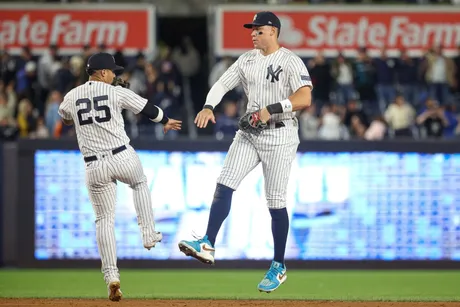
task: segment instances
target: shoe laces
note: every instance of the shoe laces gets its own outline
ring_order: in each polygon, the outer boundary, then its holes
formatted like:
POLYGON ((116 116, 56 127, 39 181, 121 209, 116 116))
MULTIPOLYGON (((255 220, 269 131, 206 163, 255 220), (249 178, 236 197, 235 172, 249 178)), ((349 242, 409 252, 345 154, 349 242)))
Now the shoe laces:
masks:
POLYGON ((192 231, 192 235, 194 238, 195 239, 199 242, 201 243, 204 242, 204 236, 201 236, 197 234, 197 231, 196 233, 193 229, 192 231))
POLYGON ((267 279, 271 281, 276 279, 277 273, 275 269, 272 268, 271 267, 265 275, 265 279, 267 279))

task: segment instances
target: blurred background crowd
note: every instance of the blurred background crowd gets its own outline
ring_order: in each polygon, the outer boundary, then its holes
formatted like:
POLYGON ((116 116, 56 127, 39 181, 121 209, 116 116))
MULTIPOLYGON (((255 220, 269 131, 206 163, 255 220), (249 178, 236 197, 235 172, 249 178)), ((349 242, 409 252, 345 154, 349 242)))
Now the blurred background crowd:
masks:
MULTIPOLYGON (((454 138, 460 135, 457 107, 460 100, 460 55, 452 57, 445 56, 441 46, 434 46, 420 58, 410 58, 403 49, 398 57, 388 57, 384 48, 379 57, 370 57, 365 47, 359 49, 357 58, 347 58, 340 54, 334 58, 326 58, 319 50, 316 57, 303 59, 308 68, 314 84, 313 106, 298 114, 300 139, 345 140, 355 138, 370 140, 378 140, 388 138, 454 138)), ((193 120, 203 104, 207 91, 236 59, 227 57, 218 60, 211 66, 204 65, 209 61, 208 55, 199 53, 192 38, 184 35, 174 47, 160 41, 155 54, 144 54, 140 52, 135 56, 126 57, 121 49, 114 53, 117 64, 126 67, 122 77, 130 82, 132 90, 164 109, 168 116, 181 119, 186 123, 184 131, 164 136, 160 125, 154 125, 144 117, 135 115, 127 110, 124 114, 127 132, 131 138, 165 138, 189 137, 193 132, 200 136, 210 136, 217 139, 232 138, 237 128, 238 118, 244 113, 246 100, 241 87, 237 87, 226 95, 216 111, 217 124, 203 131, 193 131, 193 120), (208 67, 204 75, 208 78, 203 78, 202 67, 208 67)), ((64 95, 72 88, 85 82, 88 78, 84 69, 88 57, 95 52, 104 51, 106 46, 82 46, 81 53, 70 56, 61 55, 58 47, 53 45, 43 54, 32 54, 28 47, 24 46, 19 56, 11 56, 7 49, 1 50, 0 117, 0 138, 5 140, 20 138, 57 138, 74 137, 74 128, 62 125, 57 111, 64 95)), ((370 2, 366 1, 332 1, 310 0, 311 3, 334 2, 370 2)), ((416 3, 425 3, 431 1, 406 1, 416 3)))

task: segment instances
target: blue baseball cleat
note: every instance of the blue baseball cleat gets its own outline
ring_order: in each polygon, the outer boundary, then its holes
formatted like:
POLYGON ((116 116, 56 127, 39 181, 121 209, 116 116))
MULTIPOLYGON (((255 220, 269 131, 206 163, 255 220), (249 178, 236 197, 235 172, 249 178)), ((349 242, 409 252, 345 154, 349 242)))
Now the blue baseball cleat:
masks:
POLYGON ((195 241, 189 241, 183 240, 178 243, 179 248, 181 252, 183 252, 186 256, 190 256, 206 264, 214 265, 215 261, 214 255, 215 253, 215 249, 212 245, 208 239, 206 234, 204 237, 195 241))
POLYGON ((277 289, 280 285, 286 281, 287 277, 286 271, 286 267, 282 264, 273 260, 270 268, 266 274, 261 282, 259 283, 258 288, 259 291, 268 293, 272 292, 277 289))

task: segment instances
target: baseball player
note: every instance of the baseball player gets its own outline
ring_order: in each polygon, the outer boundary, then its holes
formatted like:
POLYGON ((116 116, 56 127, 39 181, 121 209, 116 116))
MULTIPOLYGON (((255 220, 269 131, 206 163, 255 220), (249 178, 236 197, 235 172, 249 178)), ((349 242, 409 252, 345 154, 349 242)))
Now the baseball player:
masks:
POLYGON ((144 247, 149 250, 162 240, 162 233, 155 231, 154 214, 147 181, 140 161, 134 149, 129 145, 130 141, 125 131, 122 110, 127 109, 137 114, 146 115, 152 122, 164 124, 164 132, 181 129, 181 121, 168 118, 161 109, 128 89, 130 85, 114 75, 123 71, 123 67, 116 65, 113 56, 107 53, 96 53, 89 58, 86 70, 89 76, 89 81, 73 89, 66 94, 59 108, 59 114, 66 125, 75 125, 77 139, 81 153, 84 157, 86 176, 86 184, 91 202, 96 216, 96 238, 102 265, 101 270, 108 288, 109 299, 113 301, 119 301, 122 296, 116 253, 116 242, 114 225, 117 181, 129 184, 133 191, 134 204, 141 233, 144 247))
POLYGON ((179 241, 179 248, 185 255, 193 257, 207 264, 215 264, 215 241, 220 228, 230 211, 232 195, 242 181, 258 164, 262 162, 267 205, 272 218, 272 232, 274 243, 274 258, 268 271, 258 286, 259 291, 268 293, 277 289, 286 279, 286 269, 284 257, 289 226, 288 214, 286 208, 286 195, 291 166, 296 154, 299 142, 297 120, 294 113, 311 105, 311 91, 313 87, 309 73, 303 61, 291 51, 279 45, 278 41, 281 25, 277 16, 271 12, 260 12, 255 15, 252 23, 244 24, 245 28, 252 29, 251 36, 254 49, 243 54, 237 60, 210 89, 203 109, 196 115, 195 124, 200 128, 204 128, 210 120, 215 123, 213 111, 226 92, 234 88, 241 83, 248 98, 247 113, 240 118, 238 130, 224 162, 223 168, 217 180, 217 184, 211 208, 206 234, 203 238, 195 241, 179 241))

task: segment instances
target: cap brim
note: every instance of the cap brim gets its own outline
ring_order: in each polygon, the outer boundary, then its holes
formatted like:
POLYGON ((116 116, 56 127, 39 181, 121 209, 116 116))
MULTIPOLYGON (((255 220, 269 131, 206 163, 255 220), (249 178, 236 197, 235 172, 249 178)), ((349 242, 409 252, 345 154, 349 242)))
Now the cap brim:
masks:
POLYGON ((244 28, 250 29, 255 26, 255 27, 264 26, 263 24, 255 23, 248 23, 250 24, 246 24, 242 25, 244 26, 244 28))
POLYGON ((114 69, 112 71, 116 73, 120 73, 124 71, 124 67, 123 67, 116 65, 114 69))

